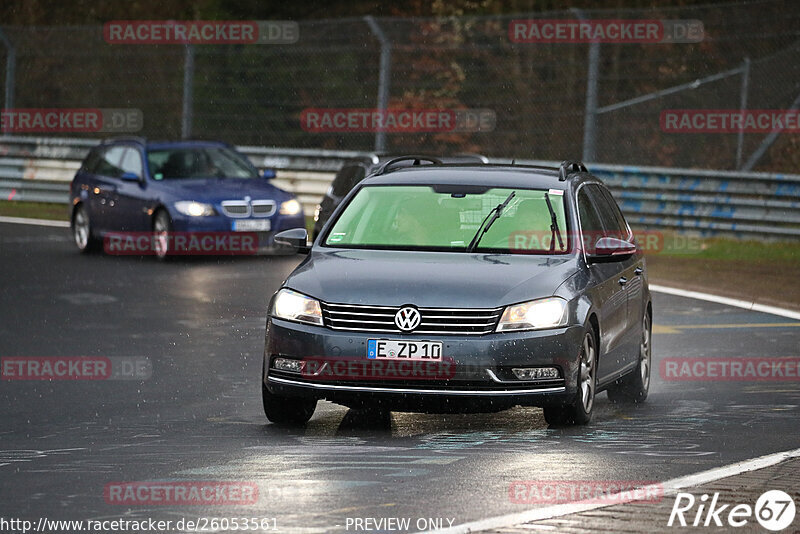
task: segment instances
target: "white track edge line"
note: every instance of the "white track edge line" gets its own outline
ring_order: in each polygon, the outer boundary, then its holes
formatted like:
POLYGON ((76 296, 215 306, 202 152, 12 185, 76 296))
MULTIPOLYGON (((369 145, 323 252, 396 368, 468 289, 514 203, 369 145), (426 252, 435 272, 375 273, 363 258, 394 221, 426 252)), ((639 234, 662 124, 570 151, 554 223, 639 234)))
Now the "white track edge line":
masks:
POLYGON ((70 223, 68 221, 48 220, 44 219, 26 218, 4 216, 0 216, 0 223, 20 224, 24 224, 40 226, 57 227, 61 227, 66 228, 70 227, 70 223))
POLYGON ((654 284, 650 284, 649 289, 655 292, 690 298, 712 302, 753 311, 765 313, 800 320, 800 312, 778 307, 766 305, 748 301, 720 296, 707 293, 680 289, 654 284))
MULTIPOLYGON (((608 496, 608 502, 573 502, 533 509, 522 512, 493 517, 424 533, 449 534, 466 534, 491 529, 507 527, 602 508, 623 504, 633 501, 630 490, 625 496, 621 493, 608 496)), ((705 484, 747 472, 772 466, 791 458, 800 457, 800 448, 771 454, 739 462, 697 473, 669 480, 660 484, 654 484, 641 489, 662 487, 664 495, 674 493, 680 489, 705 484)))

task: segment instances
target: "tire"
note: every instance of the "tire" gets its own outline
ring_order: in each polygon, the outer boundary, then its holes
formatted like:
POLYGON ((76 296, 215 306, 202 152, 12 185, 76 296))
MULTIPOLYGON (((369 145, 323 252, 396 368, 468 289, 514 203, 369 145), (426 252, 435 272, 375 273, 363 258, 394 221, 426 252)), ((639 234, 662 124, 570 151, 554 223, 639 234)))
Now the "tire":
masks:
POLYGON ((646 312, 643 319, 643 329, 639 352, 639 360, 635 369, 615 382, 608 390, 608 397, 612 402, 621 403, 639 403, 644 402, 648 395, 652 365, 652 349, 651 345, 652 333, 651 316, 646 312))
POLYGON ((262 397, 264 412, 269 421, 279 426, 296 427, 305 425, 311 418, 316 408, 317 400, 293 397, 286 397, 275 395, 269 392, 266 386, 262 382, 262 397))
POLYGON ((80 203, 73 214, 71 223, 73 238, 76 245, 81 253, 89 253, 98 249, 99 241, 93 237, 91 222, 86 208, 80 203))
POLYGON ((168 258, 170 252, 169 247, 170 240, 168 236, 172 231, 172 223, 169 215, 165 210, 161 209, 156 214, 153 220, 153 229, 154 237, 153 241, 155 250, 154 251, 156 258, 163 261, 168 258))
POLYGON ((580 369, 578 375, 578 393, 572 404, 561 406, 548 406, 544 408, 544 416, 547 423, 553 426, 585 425, 590 422, 592 417, 597 386, 597 339, 590 325, 585 333, 579 356, 580 369))

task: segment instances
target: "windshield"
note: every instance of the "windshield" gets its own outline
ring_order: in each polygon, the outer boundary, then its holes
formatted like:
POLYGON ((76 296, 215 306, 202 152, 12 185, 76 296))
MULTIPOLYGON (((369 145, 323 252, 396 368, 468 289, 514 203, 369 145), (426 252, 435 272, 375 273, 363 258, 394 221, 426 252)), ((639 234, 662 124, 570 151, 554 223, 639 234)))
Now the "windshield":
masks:
POLYGON ((363 186, 340 215, 327 236, 325 245, 337 247, 373 248, 380 249, 466 251, 487 215, 515 193, 499 217, 488 228, 474 250, 507 253, 561 254, 568 250, 563 191, 522 189, 492 188, 482 192, 460 192, 449 186, 447 192, 436 192, 432 186, 363 186), (564 237, 561 244, 553 238, 552 219, 545 196, 549 196, 559 233, 564 237))
POLYGON ((170 149, 150 150, 146 153, 151 175, 156 180, 189 178, 254 178, 258 176, 256 170, 242 157, 230 149, 223 147, 183 147, 170 149))

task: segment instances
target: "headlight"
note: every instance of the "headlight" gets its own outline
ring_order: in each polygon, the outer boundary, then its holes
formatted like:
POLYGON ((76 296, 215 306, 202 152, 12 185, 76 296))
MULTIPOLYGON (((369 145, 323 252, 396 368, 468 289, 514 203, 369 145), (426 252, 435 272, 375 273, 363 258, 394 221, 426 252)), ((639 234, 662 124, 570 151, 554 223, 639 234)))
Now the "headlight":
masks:
POLYGON ((319 325, 323 324, 321 309, 319 301, 288 289, 281 289, 275 298, 273 306, 273 316, 283 319, 312 324, 319 325))
POLYGON ((557 297, 551 297, 509 306, 505 310, 495 331, 511 331, 541 329, 553 328, 567 325, 567 304, 565 300, 557 297))
POLYGON ((187 216, 197 217, 204 216, 211 216, 215 215, 215 211, 212 205, 193 201, 179 201, 174 203, 175 209, 180 213, 187 216))
POLYGON ((282 203, 280 207, 280 214, 285 215, 296 215, 302 211, 302 207, 299 202, 295 199, 291 199, 282 203))

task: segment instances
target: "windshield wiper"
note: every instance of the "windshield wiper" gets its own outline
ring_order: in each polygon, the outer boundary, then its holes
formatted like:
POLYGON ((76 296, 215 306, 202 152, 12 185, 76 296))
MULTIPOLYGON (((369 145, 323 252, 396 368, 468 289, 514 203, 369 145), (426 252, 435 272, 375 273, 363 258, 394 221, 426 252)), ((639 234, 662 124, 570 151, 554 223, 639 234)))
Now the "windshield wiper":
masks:
POLYGON ((557 238, 559 246, 559 250, 563 250, 563 244, 562 237, 560 231, 558 227, 556 214, 552 206, 548 193, 545 193, 544 196, 551 218, 551 242, 550 251, 554 251, 554 247, 555 243, 554 238, 557 238))
POLYGON ((479 243, 481 239, 489 229, 494 222, 501 216, 503 210, 515 196, 515 191, 512 191, 505 201, 498 205, 490 211, 484 219, 475 235, 467 248, 467 252, 473 252, 479 243))

